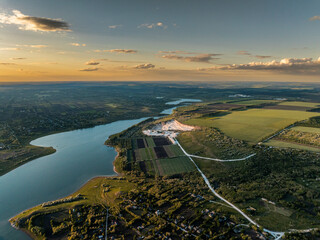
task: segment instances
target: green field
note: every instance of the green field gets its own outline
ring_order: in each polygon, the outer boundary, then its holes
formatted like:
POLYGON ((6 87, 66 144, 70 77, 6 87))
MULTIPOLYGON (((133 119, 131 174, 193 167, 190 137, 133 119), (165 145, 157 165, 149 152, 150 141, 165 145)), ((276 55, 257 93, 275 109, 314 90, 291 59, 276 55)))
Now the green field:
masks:
POLYGON ((297 121, 300 121, 315 116, 320 116, 319 113, 297 111, 285 110, 261 109, 250 109, 245 111, 235 111, 229 114, 220 117, 210 118, 197 118, 188 120, 184 122, 185 124, 208 127, 214 127, 218 128, 227 135, 235 138, 247 141, 251 143, 256 143, 285 127, 290 125, 297 121))
POLYGON ((157 167, 157 170, 156 170, 161 176, 177 174, 194 171, 195 170, 195 166, 193 164, 188 158, 189 157, 178 157, 174 158, 160 159, 153 161, 157 164, 154 165, 157 167))
POLYGON ((251 105, 256 105, 268 103, 276 103, 280 101, 274 100, 245 100, 243 101, 232 102, 232 104, 246 105, 250 106, 251 105))
POLYGON ((156 145, 152 137, 144 137, 138 139, 143 139, 145 147, 143 148, 138 148, 137 138, 131 138, 129 142, 132 143, 126 151, 127 164, 131 166, 130 169, 137 169, 149 175, 168 176, 168 175, 179 174, 189 172, 195 169, 192 163, 184 154, 179 146, 174 144, 166 145, 161 146, 160 152, 156 153, 155 149, 156 145))
POLYGON ((313 133, 320 134, 320 128, 306 127, 299 126, 291 128, 293 130, 302 132, 313 133))
POLYGON ((155 147, 156 146, 152 138, 153 137, 146 137, 145 140, 147 143, 148 147, 155 147))
POLYGON ((320 152, 320 148, 319 148, 308 146, 303 145, 291 142, 286 142, 272 139, 265 143, 264 144, 266 145, 275 147, 284 148, 291 148, 304 150, 316 152, 320 152))
POLYGON ((305 107, 315 108, 320 106, 320 103, 308 102, 291 101, 286 101, 288 102, 283 102, 278 105, 294 106, 305 107))
POLYGON ((142 161, 139 163, 141 169, 141 164, 143 164, 145 168, 145 172, 150 175, 166 176, 171 175, 184 173, 193 171, 196 169, 195 168, 192 162, 185 156, 178 156, 180 157, 175 157, 159 159, 148 160, 142 161))
POLYGON ((169 157, 182 156, 184 156, 184 154, 181 149, 178 145, 166 145, 168 146, 164 146, 164 148, 167 153, 169 157))

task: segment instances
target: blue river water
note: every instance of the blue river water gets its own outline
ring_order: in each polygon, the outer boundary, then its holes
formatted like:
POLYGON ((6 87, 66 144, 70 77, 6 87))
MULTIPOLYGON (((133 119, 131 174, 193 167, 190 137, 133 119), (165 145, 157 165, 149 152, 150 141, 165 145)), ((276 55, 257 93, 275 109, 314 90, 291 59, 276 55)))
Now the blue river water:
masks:
POLYGON ((98 176, 106 176, 115 175, 112 164, 116 155, 116 150, 103 144, 110 135, 124 130, 131 126, 144 120, 145 118, 141 119, 118 121, 112 123, 91 128, 60 133, 47 136, 32 141, 31 144, 39 146, 52 146, 57 150, 54 154, 48 155, 29 162, 14 170, 0 177, 0 240, 26 239, 30 239, 27 235, 20 231, 16 230, 10 226, 8 219, 22 211, 43 202, 63 197, 75 191, 93 177, 98 176))
MULTIPOLYGON (((54 134, 39 138, 31 142, 32 145, 49 147, 50 145, 57 150, 54 154, 42 157, 29 162, 0 177, 0 240, 22 240, 31 239, 26 234, 13 228, 8 221, 12 217, 25 210, 44 202, 67 196, 78 189, 90 179, 97 176, 108 176, 115 175, 112 164, 116 155, 114 148, 103 145, 110 135, 120 132, 146 119, 145 117, 140 119, 118 121, 111 123, 90 128, 54 134)), ((175 107, 162 111, 163 114, 171 114, 175 107)))

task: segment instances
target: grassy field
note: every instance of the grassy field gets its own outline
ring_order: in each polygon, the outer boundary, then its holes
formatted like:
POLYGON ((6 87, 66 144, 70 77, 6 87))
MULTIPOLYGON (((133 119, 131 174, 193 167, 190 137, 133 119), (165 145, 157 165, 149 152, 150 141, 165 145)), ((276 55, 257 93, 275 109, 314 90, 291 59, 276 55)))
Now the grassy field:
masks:
POLYGON ((320 128, 307 127, 297 126, 292 128, 291 129, 293 130, 302 132, 313 133, 320 134, 320 128))
POLYGON ((314 108, 319 107, 320 103, 308 102, 291 101, 286 101, 288 102, 283 102, 278 105, 294 106, 307 107, 309 107, 314 108))
POLYGON ((272 139, 265 143, 264 144, 266 145, 275 147, 284 148, 292 148, 304 150, 316 152, 320 152, 320 148, 313 147, 295 143, 293 142, 289 142, 281 141, 272 139))
POLYGON ((320 116, 319 113, 306 112, 298 111, 280 110, 266 109, 250 109, 245 111, 235 111, 230 114, 225 115, 220 117, 210 118, 203 118, 191 119, 184 122, 185 124, 208 127, 214 127, 218 128, 227 135, 235 138, 247 141, 251 143, 256 143, 281 129, 294 123, 294 122, 303 120, 315 116, 320 116))
POLYGON ((250 106, 251 105, 256 105, 268 103, 276 103, 281 101, 273 100, 245 100, 243 101, 232 102, 232 104, 246 105, 250 106))

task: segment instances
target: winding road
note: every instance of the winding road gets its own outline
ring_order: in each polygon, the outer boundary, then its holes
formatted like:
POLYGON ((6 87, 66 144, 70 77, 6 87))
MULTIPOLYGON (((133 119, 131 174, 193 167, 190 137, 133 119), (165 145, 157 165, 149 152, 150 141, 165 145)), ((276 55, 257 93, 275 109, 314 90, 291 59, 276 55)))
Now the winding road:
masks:
POLYGON ((236 159, 229 159, 225 160, 212 158, 199 156, 195 155, 192 155, 185 152, 185 153, 187 156, 201 159, 216 161, 221 162, 227 162, 242 161, 246 160, 256 155, 256 153, 254 153, 252 154, 247 156, 247 157, 236 159))
MULTIPOLYGON (((224 198, 216 192, 205 175, 197 165, 192 158, 193 157, 209 160, 220 161, 224 162, 231 161, 242 161, 247 159, 250 158, 256 154, 252 154, 246 157, 241 159, 225 160, 209 158, 192 155, 188 154, 180 144, 177 139, 174 138, 176 144, 180 147, 183 152, 190 160, 195 166, 198 171, 201 175, 210 190, 215 196, 221 200, 226 203, 238 212, 251 223, 258 227, 260 227, 260 225, 253 220, 236 206, 224 198)), ((279 232, 271 231, 267 229, 263 228, 263 232, 264 231, 270 234, 277 240, 281 239, 284 234, 284 232, 279 232)))

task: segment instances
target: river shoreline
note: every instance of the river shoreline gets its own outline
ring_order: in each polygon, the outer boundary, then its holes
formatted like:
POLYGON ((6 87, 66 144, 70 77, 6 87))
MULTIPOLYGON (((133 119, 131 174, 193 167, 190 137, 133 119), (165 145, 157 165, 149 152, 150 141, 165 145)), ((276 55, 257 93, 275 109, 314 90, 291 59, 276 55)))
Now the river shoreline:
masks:
MULTIPOLYGON (((101 142, 101 134, 108 134, 104 140, 109 138, 112 135, 127 129, 143 120, 143 118, 138 119, 125 119, 127 120, 120 119, 114 122, 104 124, 100 124, 92 127, 86 128, 74 129, 67 131, 63 131, 49 134, 33 140, 28 144, 38 146, 53 146, 56 150, 55 154, 47 155, 43 157, 49 157, 53 155, 56 156, 53 158, 61 158, 61 154, 65 154, 65 149, 68 149, 69 145, 72 146, 73 141, 70 139, 78 139, 78 137, 86 136, 86 139, 94 139, 95 146, 101 142), (77 136, 65 141, 65 135, 70 136, 77 136), (96 139, 97 135, 99 136, 100 140, 96 139), (58 141, 58 145, 56 139, 64 139, 58 141), (108 128, 110 123, 112 127, 108 128), (40 143, 34 142, 38 140, 40 143), (132 123, 133 120, 136 123, 132 123), (130 125, 127 125, 129 121, 130 125), (90 132, 89 136, 87 132, 90 132), (94 131, 94 134, 90 133, 94 131), (60 147, 63 146, 63 148, 60 147)), ((54 200, 61 199, 74 194, 78 191, 85 185, 89 182, 97 178, 108 178, 117 177, 122 175, 122 173, 118 172, 116 168, 116 162, 120 155, 119 149, 112 146, 107 145, 108 147, 112 147, 115 152, 116 150, 116 156, 113 156, 112 165, 112 174, 108 175, 102 175, 98 173, 96 176, 88 178, 81 186, 76 187, 73 191, 67 192, 67 189, 65 189, 63 194, 56 198, 53 197, 54 200)), ((105 167, 105 160, 105 152, 103 155, 99 154, 99 158, 100 163, 94 163, 90 162, 87 169, 84 164, 83 168, 85 168, 85 172, 88 175, 92 174, 91 166, 94 166, 94 168, 98 168, 100 173, 103 168, 99 164, 103 163, 105 167)), ((43 202, 36 201, 37 203, 33 205, 29 205, 25 204, 21 205, 16 200, 16 206, 22 206, 26 205, 23 211, 17 211, 18 213, 14 212, 14 210, 8 211, 12 213, 13 217, 10 218, 8 222, 11 224, 8 224, 10 228, 15 226, 12 226, 10 220, 14 219, 14 217, 36 206, 39 206, 43 202)), ((86 145, 79 149, 84 154, 80 155, 81 160, 73 157, 67 159, 76 159, 77 165, 82 166, 81 162, 86 156, 83 150, 86 149, 88 145, 86 141, 86 145)), ((11 231, 7 227, 2 229, 6 232, 4 232, 4 240, 8 239, 12 239, 11 231), (5 235, 9 233, 10 231, 10 235, 5 235)), ((66 181, 66 185, 71 178, 64 178, 62 172, 57 172, 59 176, 55 175, 55 179, 65 179, 61 181, 66 181)), ((20 167, 24 168, 19 170, 24 172, 22 173, 27 173, 32 174, 28 171, 30 171, 30 166, 29 168, 27 163, 26 165, 20 167)), ((34 240, 34 236, 29 232, 25 229, 19 228, 17 229, 23 232, 34 240)), ((29 194, 37 194, 41 192, 41 188, 43 184, 39 184, 40 188, 38 188, 29 194)), ((42 160, 37 163, 37 159, 34 159, 36 165, 44 165, 43 161, 46 162, 46 160, 42 160)), ((74 165, 72 165, 73 173, 77 175, 78 168, 74 169, 74 165)), ((50 191, 46 186, 45 188, 46 190, 41 194, 43 195, 47 191, 52 195, 50 191)), ((11 174, 6 176, 6 179, 11 179, 13 174, 11 174)), ((68 168, 65 163, 62 164, 63 168, 66 169, 68 168)), ((21 184, 20 183, 18 188, 16 188, 17 192, 21 192, 19 188, 21 184)), ((7 196, 10 196, 12 192, 10 189, 7 196)), ((172 112, 164 114, 165 115, 173 113, 172 112)), ((77 145, 82 146, 83 145, 79 145, 77 140, 77 145)), ((48 171, 48 167, 46 167, 46 171, 48 171)), ((35 199, 38 199, 36 195, 35 195, 35 199)), ((101 145, 106 146, 106 143, 101 145)), ((23 177, 25 177, 26 174, 23 174, 23 177)), ((44 201, 50 201, 50 199, 46 200, 44 201)), ((92 157, 88 158, 92 160, 92 157)), ((69 186, 70 189, 73 186, 69 186)), ((15 198, 19 200, 19 197, 15 198)), ((22 237, 21 239, 27 239, 22 237)), ((3 236, 1 234, 0 238, 3 236)), ((90 151, 85 152, 91 152, 90 151)))

